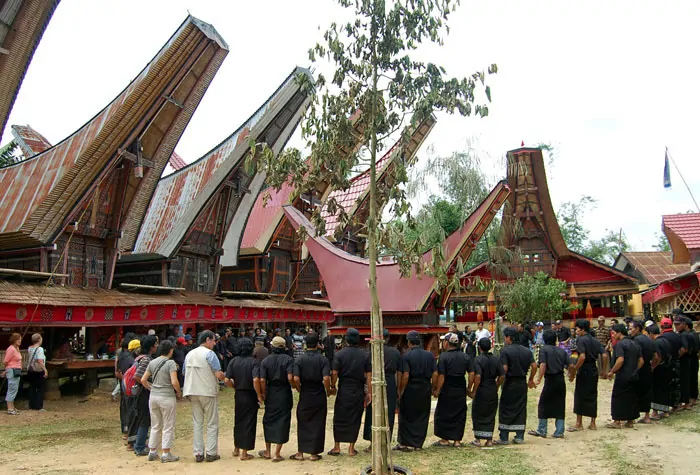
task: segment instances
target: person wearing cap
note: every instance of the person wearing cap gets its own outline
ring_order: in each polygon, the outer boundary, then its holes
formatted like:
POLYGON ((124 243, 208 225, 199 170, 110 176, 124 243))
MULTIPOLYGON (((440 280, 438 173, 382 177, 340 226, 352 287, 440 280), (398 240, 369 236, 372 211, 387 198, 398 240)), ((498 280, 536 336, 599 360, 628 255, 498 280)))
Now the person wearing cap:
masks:
MULTIPOLYGON (((398 380, 401 376, 401 355, 399 351, 396 347, 389 345, 389 340, 390 332, 386 327, 383 331, 384 343, 384 365, 386 385, 386 391, 389 426, 389 437, 392 438, 396 412, 398 389, 398 380)), ((363 434, 363 439, 370 442, 370 446, 364 451, 371 452, 372 430, 372 405, 371 403, 366 406, 363 434)))
POLYGON ((431 394, 436 387, 438 376, 435 358, 432 353, 421 348, 420 334, 415 331, 407 332, 408 350, 402 357, 402 377, 399 388, 400 414, 398 436, 398 444, 394 449, 406 452, 420 450, 426 439, 431 409, 431 394))
POLYGON ((305 453, 310 455, 310 461, 317 461, 322 458, 321 454, 324 450, 326 430, 327 406, 327 396, 330 392, 330 366, 327 358, 318 350, 319 342, 319 337, 317 333, 311 332, 305 336, 306 350, 305 354, 294 363, 294 383, 300 395, 297 407, 297 430, 298 452, 290 457, 293 460, 303 461, 305 453))
POLYGON ((618 340, 614 347, 614 358, 615 362, 608 375, 609 380, 615 375, 611 401, 611 415, 613 422, 606 425, 607 428, 616 429, 621 429, 624 421, 627 428, 633 428, 635 420, 640 416, 637 401, 637 391, 638 371, 643 366, 644 362, 639 346, 628 337, 627 327, 623 324, 617 324, 612 327, 613 339, 618 340))
POLYGON ((643 333, 644 329, 644 323, 640 320, 632 320, 628 325, 628 332, 633 341, 639 346, 644 362, 643 366, 638 370, 637 393, 637 401, 639 412, 645 415, 637 422, 643 424, 647 424, 651 423, 650 415, 653 392, 653 385, 652 364, 655 352, 655 346, 652 340, 648 336, 643 333))
POLYGON ((505 374, 505 381, 501 393, 499 404, 499 438, 493 442, 497 445, 509 445, 509 432, 515 432, 514 443, 519 444, 524 443, 524 436, 527 417, 527 397, 528 387, 535 388, 534 379, 537 368, 532 352, 520 345, 516 344, 517 330, 511 327, 503 329, 505 345, 500 354, 500 362, 503 366, 505 374), (526 379, 529 371, 529 381, 526 379))
POLYGON ((669 417, 672 409, 670 402, 670 394, 669 387, 671 383, 672 374, 670 364, 670 353, 671 349, 669 341, 664 338, 660 338, 661 333, 659 328, 655 323, 650 326, 646 326, 646 330, 654 345, 654 357, 651 364, 652 370, 652 397, 651 406, 652 412, 650 416, 650 420, 657 421, 669 417))
POLYGON ((541 346, 544 344, 543 337, 543 329, 544 325, 543 322, 539 321, 536 324, 536 326, 534 340, 535 345, 541 346))
POLYGON ((140 355, 135 359, 136 371, 134 375, 134 382, 140 386, 140 390, 135 397, 131 421, 129 425, 128 440, 133 445, 134 453, 138 456, 147 456, 149 452, 146 442, 148 437, 151 422, 149 405, 150 391, 142 385, 142 378, 151 360, 153 355, 157 349, 157 337, 152 335, 141 338, 140 343, 140 355))
MULTIPOLYGON (((575 365, 575 375, 576 381, 574 395, 574 412, 576 416, 576 424, 568 429, 570 433, 583 430, 583 417, 590 417, 590 422, 588 429, 597 430, 596 421, 597 417, 599 373, 606 373, 608 364, 608 357, 601 342, 591 336, 590 323, 585 319, 577 319, 575 328, 577 339, 576 351, 578 355, 575 365), (601 367, 600 369, 595 365, 602 359, 601 367)), ((573 380, 572 375, 569 380, 573 380)))
POLYGON ((668 340, 670 348, 670 359, 669 363, 671 375, 670 382, 668 386, 670 402, 670 406, 673 408, 671 412, 675 412, 680 405, 681 396, 680 365, 680 350, 682 346, 681 336, 673 331, 673 320, 667 316, 661 319, 661 333, 660 338, 668 340))
POLYGON ((265 405, 265 410, 263 418, 263 426, 266 448, 258 452, 259 457, 276 462, 284 460, 280 454, 283 444, 288 442, 289 438, 293 403, 292 392, 294 364, 294 359, 286 354, 286 341, 280 337, 274 337, 271 343, 273 352, 257 366, 254 375, 258 382, 256 388, 258 395, 259 401, 265 405), (274 456, 271 451, 272 443, 276 444, 274 456))
POLYGON ((347 346, 335 354, 331 379, 331 390, 335 390, 336 383, 340 382, 335 403, 333 420, 334 448, 327 453, 332 456, 338 456, 341 452, 340 443, 349 443, 348 452, 350 456, 358 455, 355 446, 358 436, 365 404, 371 402, 371 363, 369 353, 358 347, 360 340, 360 335, 358 330, 351 328, 346 331, 346 342, 347 346))
POLYGON ((573 375, 573 367, 570 355, 560 347, 555 346, 557 339, 555 332, 551 330, 546 330, 543 336, 545 344, 540 350, 538 359, 539 369, 534 384, 538 386, 544 377, 545 383, 538 402, 538 430, 531 430, 527 433, 533 436, 546 438, 548 419, 555 419, 555 427, 554 438, 564 438, 566 405, 566 383, 564 373, 568 370, 571 379, 573 375))
POLYGON ((459 350, 460 341, 458 335, 452 333, 448 333, 441 338, 444 346, 437 365, 438 377, 434 396, 438 398, 434 416, 434 435, 441 439, 432 446, 443 447, 453 446, 460 447, 465 430, 467 411, 467 393, 471 392, 474 381, 474 370, 472 358, 459 350), (468 382, 464 378, 468 374, 468 382))
POLYGON ((234 412, 234 427, 233 432, 234 446, 233 457, 240 457, 241 461, 251 460, 255 457, 247 452, 254 450, 255 446, 259 404, 254 381, 254 371, 259 364, 253 356, 253 344, 246 338, 239 343, 239 354, 233 358, 226 369, 225 384, 235 389, 234 412))
POLYGON ((681 346, 679 350, 680 386, 680 404, 679 409, 684 410, 689 408, 690 400, 690 391, 691 369, 690 354, 695 342, 688 331, 688 329, 685 318, 682 314, 677 314, 674 318, 674 325, 676 333, 680 336, 681 346))
POLYGON ((225 376, 221 369, 220 361, 213 350, 216 344, 216 336, 211 330, 204 330, 198 336, 198 347, 189 351, 185 358, 182 370, 184 375, 184 396, 189 398, 192 410, 193 428, 193 451, 196 463, 205 462, 213 462, 219 460, 218 447, 219 420, 218 403, 219 382, 224 380, 225 376), (206 427, 206 448, 205 450, 204 431, 206 427))
POLYGON ((491 352, 491 339, 483 339, 478 342, 480 354, 474 362, 474 382, 469 394, 473 401, 472 412, 472 422, 475 439, 470 444, 481 448, 481 440, 485 440, 485 446, 489 447, 493 445, 493 438, 496 414, 498 406, 498 390, 504 379, 504 370, 498 359, 491 352))

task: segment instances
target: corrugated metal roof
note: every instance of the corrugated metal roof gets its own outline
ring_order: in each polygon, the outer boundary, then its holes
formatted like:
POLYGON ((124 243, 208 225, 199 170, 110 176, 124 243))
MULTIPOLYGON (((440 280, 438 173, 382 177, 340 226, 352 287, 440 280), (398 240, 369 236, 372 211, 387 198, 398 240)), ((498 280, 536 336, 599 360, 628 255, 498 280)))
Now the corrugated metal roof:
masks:
POLYGON ((690 264, 672 264, 672 252, 664 252, 656 251, 654 252, 621 252, 622 255, 629 263, 633 267, 642 275, 648 284, 656 284, 679 275, 684 274, 690 271, 690 264))
MULTIPOLYGON (((249 150, 247 140, 250 135, 258 137, 282 109, 289 106, 294 94, 301 89, 295 78, 300 73, 311 74, 302 68, 296 68, 268 100, 241 126, 215 148, 196 161, 160 180, 145 217, 135 245, 134 253, 153 253, 170 257, 195 221, 198 215, 222 183, 236 168, 241 166, 249 150)), ((289 136, 283 134, 277 140, 285 143, 289 136)), ((292 121, 298 110, 287 118, 292 121)), ((237 252, 239 249, 227 249, 227 252, 237 252)), ((305 109, 305 104, 298 104, 299 109, 305 109)), ((269 147, 277 145, 270 142, 269 147)))
POLYGON ((29 125, 12 125, 11 130, 15 141, 20 147, 26 159, 29 158, 46 150, 52 147, 51 143, 42 135, 29 125))
POLYGON ((5 0, 0 8, 0 47, 8 52, 0 54, 0 138, 1 138, 11 110, 24 77, 37 46, 60 0, 5 0))
MULTIPOLYGON (((198 67, 199 75, 194 87, 191 83, 186 87, 205 90, 226 54, 198 27, 203 23, 189 16, 173 36, 139 75, 105 108, 76 132, 60 143, 28 160, 0 169, 0 247, 8 248, 29 246, 47 242, 56 235, 99 177, 105 176, 111 166, 118 162, 118 148, 126 148, 138 122, 145 128, 149 119, 158 118, 161 111, 158 106, 165 102, 164 94, 171 90, 179 91, 182 84, 172 82, 198 67), (204 66, 198 60, 203 57, 208 61, 204 66)), ((163 126, 176 123, 161 140, 158 150, 165 155, 155 165, 159 175, 202 95, 187 98, 188 104, 172 116, 169 123, 159 124, 163 126)))
POLYGON ((663 226, 671 231, 682 240, 685 245, 688 249, 696 249, 700 248, 700 213, 687 213, 685 214, 664 215, 662 219, 663 226))
POLYGON ((265 248, 266 244, 270 239, 283 215, 282 207, 287 204, 291 204, 290 199, 294 187, 287 180, 279 190, 269 189, 269 200, 265 204, 265 195, 266 191, 261 192, 257 197, 243 235, 240 248, 242 254, 257 254, 265 252, 265 248))

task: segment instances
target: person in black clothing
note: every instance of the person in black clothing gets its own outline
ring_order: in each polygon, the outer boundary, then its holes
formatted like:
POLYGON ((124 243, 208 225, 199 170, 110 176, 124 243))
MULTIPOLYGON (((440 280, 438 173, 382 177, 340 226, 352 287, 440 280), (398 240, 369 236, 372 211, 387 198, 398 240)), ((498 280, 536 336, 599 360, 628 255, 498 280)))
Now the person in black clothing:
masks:
POLYGON ((458 349, 459 347, 460 349, 464 340, 464 333, 458 329, 456 324, 452 324, 450 327, 450 333, 457 335, 459 343, 458 349))
POLYGON ((700 353, 700 336, 693 328, 693 322, 690 318, 686 317, 686 324, 688 328, 688 332, 691 338, 691 345, 689 353, 691 367, 690 372, 691 377, 690 384, 690 408, 694 407, 697 403, 698 397, 698 373, 700 369, 700 362, 697 355, 700 353))
POLYGON ((518 334, 516 343, 517 343, 526 348, 530 349, 530 342, 532 338, 530 331, 525 329, 522 323, 517 323, 517 334, 518 334))
MULTIPOLYGON (((576 323, 577 344, 576 349, 578 356, 575 367, 576 381, 574 396, 574 412, 577 416, 575 426, 568 428, 570 432, 583 430, 583 417, 590 417, 589 430, 596 430, 597 406, 599 373, 607 374, 607 367, 610 362, 602 344, 590 334, 590 323, 585 319, 578 319, 576 323), (600 355, 602 355, 602 364, 600 369, 596 366, 600 355)), ((569 380, 573 380, 572 374, 569 380)))
POLYGON ((253 346, 248 339, 243 339, 240 344, 239 355, 234 357, 229 364, 226 370, 225 384, 235 389, 234 414, 234 428, 233 432, 234 444, 233 457, 240 457, 241 462, 255 458, 248 451, 254 450, 255 444, 259 403, 254 384, 254 373, 259 363, 252 356, 253 346))
POLYGON ((438 378, 434 396, 438 398, 434 419, 434 433, 440 440, 434 443, 433 446, 444 447, 452 446, 461 448, 461 441, 464 435, 467 413, 467 393, 471 392, 474 381, 473 359, 465 353, 459 350, 459 337, 453 333, 448 333, 442 337, 445 351, 440 355, 437 367, 438 371, 438 378), (468 373, 468 383, 464 378, 468 373))
POLYGON ((690 352, 694 343, 693 339, 688 331, 684 315, 677 315, 674 319, 674 326, 677 333, 680 337, 679 361, 680 373, 680 403, 679 410, 684 410, 689 408, 690 400, 690 391, 691 369, 690 352))
POLYGON ((651 423, 650 415, 653 392, 653 384, 652 363, 654 358, 655 348, 654 344, 650 338, 643 334, 643 323, 639 320, 633 320, 629 325, 628 333, 634 342, 639 346, 644 363, 638 372, 637 391, 637 403, 639 412, 644 415, 638 422, 643 424, 647 424, 651 423))
POLYGON ((481 354, 476 358, 474 366, 475 372, 474 383, 469 396, 473 399, 472 419, 475 440, 470 443, 476 447, 481 447, 481 440, 485 440, 485 446, 492 446, 496 414, 498 406, 498 388, 504 381, 504 370, 498 358, 490 353, 491 345, 490 339, 484 338, 478 342, 481 354))
POLYGON ((298 452, 289 458, 300 461, 304 461, 304 453, 311 454, 310 461, 317 461, 322 458, 320 454, 324 451, 327 413, 327 395, 330 391, 330 368, 328 360, 318 350, 319 339, 317 333, 311 332, 306 335, 305 340, 307 350, 304 355, 295 362, 294 371, 294 378, 295 386, 300 395, 297 410, 298 452))
POLYGON ((568 369, 571 376, 573 375, 573 368, 570 357, 563 349, 556 346, 556 333, 550 329, 543 332, 544 345, 539 351, 539 372, 534 383, 538 386, 544 376, 545 382, 538 404, 538 429, 529 431, 529 435, 546 438, 547 434, 547 425, 548 419, 555 419, 555 427, 554 438, 563 438, 565 427, 566 386, 564 371, 568 369))
POLYGON ((131 407, 131 399, 127 396, 123 381, 123 376, 132 365, 133 365, 135 357, 133 352, 128 349, 130 341, 137 339, 133 333, 127 333, 121 343, 121 351, 119 354, 117 361, 117 372, 119 379, 121 393, 120 402, 120 425, 122 433, 125 437, 129 429, 129 419, 131 407))
POLYGON ((660 338, 660 330, 657 325, 653 324, 646 329, 654 345, 654 355, 651 366, 652 370, 652 389, 653 389, 651 406, 652 412, 650 419, 657 421, 669 417, 672 410, 669 388, 672 377, 670 363, 670 357, 671 347, 669 341, 664 338, 660 338))
POLYGON ((348 454, 352 456, 358 455, 355 446, 359 433, 365 401, 371 403, 371 361, 368 352, 358 347, 360 340, 360 335, 358 330, 351 328, 346 332, 346 340, 347 346, 336 354, 334 358, 331 380, 331 390, 335 392, 337 380, 339 383, 335 404, 333 421, 334 447, 327 455, 336 456, 341 455, 340 443, 349 443, 348 454), (368 387, 365 394, 365 383, 368 387))
POLYGON ((254 377, 257 378, 256 390, 260 402, 265 404, 265 410, 263 418, 263 425, 266 448, 258 452, 259 456, 265 459, 271 459, 278 462, 283 460, 280 454, 283 444, 287 443, 289 438, 293 401, 291 388, 293 383, 294 360, 286 352, 284 339, 276 337, 272 341, 272 353, 259 365, 254 369, 254 377), (271 451, 271 443, 277 444, 273 458, 271 451))
POLYGON ((554 326, 554 330, 556 333, 558 342, 560 347, 564 348, 565 344, 567 344, 571 338, 571 334, 570 329, 563 325, 562 324, 561 320, 557 320, 554 326))
POLYGON ((173 350, 172 360, 176 363, 177 367, 177 375, 179 383, 181 388, 184 387, 184 376, 182 372, 183 367, 186 354, 185 352, 186 342, 182 336, 176 339, 176 344, 173 350))
POLYGON ((323 352, 332 368, 332 366, 335 350, 335 340, 332 335, 331 330, 327 330, 327 334, 322 343, 323 352))
MULTIPOLYGON (((389 426, 389 439, 391 440, 394 426, 398 392, 398 386, 397 382, 401 377, 401 355, 398 349, 388 344, 390 334, 388 329, 383 329, 384 343, 384 363, 386 386, 386 391, 389 426)), ((372 405, 371 403, 366 406, 363 434, 363 439, 369 441, 371 445, 364 451, 371 452, 372 430, 372 405)))
POLYGON ((661 338, 668 340, 670 347, 670 357, 669 364, 671 373, 669 386, 668 386, 670 402, 670 406, 673 408, 671 412, 675 412, 680 405, 681 395, 680 357, 680 350, 682 346, 681 336, 673 331, 673 321, 669 318, 663 318, 661 322, 661 338))
POLYGON ((398 436, 398 445, 393 449, 402 451, 421 450, 426 438, 430 415, 432 390, 436 387, 438 377, 435 359, 432 353, 420 348, 421 342, 419 333, 415 331, 407 332, 408 350, 402 357, 402 377, 399 388, 400 414, 398 436))
POLYGON ((285 331, 284 340, 285 338, 286 346, 285 344, 287 354, 292 357, 294 356, 294 343, 291 334, 291 329, 286 327, 285 331))
POLYGON ((476 337, 475 332, 471 331, 470 325, 466 325, 464 335, 465 347, 465 351, 468 355, 474 359, 476 356, 477 351, 476 344, 476 337))
POLYGON ((634 422, 639 416, 637 401, 637 390, 638 372, 644 363, 639 346, 632 341, 627 335, 627 327, 623 324, 617 324, 612 327, 612 338, 618 342, 614 345, 614 364, 608 375, 608 379, 615 375, 611 403, 611 414, 613 421, 605 427, 616 429, 622 428, 622 421, 626 421, 625 427, 634 428, 634 422))
POLYGON ((532 352, 520 345, 515 344, 517 337, 517 330, 511 327, 507 327, 503 331, 505 345, 500 354, 500 361, 503 366, 506 375, 499 404, 499 428, 500 434, 499 439, 493 442, 497 445, 505 445, 509 443, 509 432, 515 432, 514 443, 519 444, 524 443, 524 436, 527 417, 527 396, 528 388, 535 388, 534 379, 537 367, 532 352), (530 374, 529 381, 525 380, 529 370, 530 374))

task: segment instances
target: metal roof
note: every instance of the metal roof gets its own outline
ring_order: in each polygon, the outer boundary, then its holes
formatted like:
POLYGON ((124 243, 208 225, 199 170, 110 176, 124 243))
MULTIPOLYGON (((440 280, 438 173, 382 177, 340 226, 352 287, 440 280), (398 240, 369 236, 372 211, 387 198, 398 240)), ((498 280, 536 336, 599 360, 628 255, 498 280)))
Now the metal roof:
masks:
POLYGON ((11 125, 11 131, 14 137, 14 141, 18 144, 23 153, 25 158, 29 158, 48 149, 53 145, 42 135, 29 125, 19 126, 21 125, 11 125))
POLYGON ((654 285, 690 271, 690 264, 673 264, 671 252, 663 252, 659 251, 649 252, 621 252, 621 255, 627 262, 644 277, 646 283, 654 285))

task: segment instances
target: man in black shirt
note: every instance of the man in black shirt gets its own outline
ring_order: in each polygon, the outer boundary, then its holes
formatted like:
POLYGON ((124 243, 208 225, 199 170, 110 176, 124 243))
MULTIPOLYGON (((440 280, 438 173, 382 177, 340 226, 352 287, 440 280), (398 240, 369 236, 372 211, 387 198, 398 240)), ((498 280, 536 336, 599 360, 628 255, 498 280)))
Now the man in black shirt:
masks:
POLYGON ((693 339, 688 330, 684 315, 676 315, 674 321, 674 325, 676 332, 680 337, 681 346, 679 350, 680 380, 680 400, 681 404, 679 409, 684 410, 689 408, 690 400, 691 367, 690 356, 690 352, 694 343, 693 339))
POLYGON ((671 318, 666 317, 661 320, 661 334, 660 338, 665 339, 669 342, 670 349, 669 353, 670 357, 669 363, 670 369, 670 384, 668 385, 670 404, 672 408, 672 412, 675 412, 681 403, 681 386, 680 363, 680 352, 682 345, 681 336, 673 331, 673 323, 671 318))
POLYGON ((527 397, 528 387, 535 388, 534 379, 537 367, 532 352, 522 346, 515 343, 518 331, 511 327, 507 327, 503 330, 505 345, 500 354, 500 361, 503 366, 506 376, 501 395, 499 406, 499 426, 500 438, 493 443, 497 445, 505 445, 509 443, 509 432, 515 432, 514 444, 523 444, 527 414, 527 397), (529 381, 525 380, 529 370, 530 374, 529 381))
POLYGON ((651 423, 650 415, 653 392, 653 386, 652 363, 654 358, 655 348, 653 341, 647 336, 643 334, 643 322, 639 320, 633 320, 629 325, 629 334, 634 342, 639 346, 644 363, 638 372, 637 391, 637 402, 639 412, 645 416, 637 422, 647 424, 651 423))
POLYGON ((234 414, 234 448, 233 457, 240 457, 241 462, 255 458, 247 452, 253 450, 255 446, 257 422, 259 405, 254 382, 254 370, 259 363, 252 357, 253 346, 248 339, 243 339, 240 344, 239 354, 232 359, 226 370, 225 384, 235 389, 234 414))
POLYGON ((471 331, 470 325, 466 325, 464 334, 465 348, 465 352, 473 359, 475 359, 477 350, 476 347, 476 337, 475 332, 471 331))
MULTIPOLYGON (((397 403, 398 389, 397 378, 401 379, 401 354, 395 347, 388 344, 390 335, 389 330, 385 328, 383 331, 384 341, 384 363, 387 398, 387 404, 389 424, 389 440, 392 437, 397 403)), ((365 450, 371 453, 372 429, 372 403, 367 405, 365 413, 365 419, 363 433, 363 438, 370 442, 370 447, 365 450)))
POLYGON ((323 352, 328 361, 331 366, 333 362, 335 350, 335 340, 330 329, 329 329, 326 336, 322 342, 322 346, 323 352))
POLYGON ((653 391, 651 407, 652 411, 650 418, 652 420, 658 420, 669 417, 672 410, 670 403, 670 393, 669 388, 672 375, 670 364, 670 357, 671 347, 669 341, 664 338, 660 338, 660 329, 656 324, 647 326, 647 331, 654 345, 654 356, 652 362, 652 376, 653 380, 652 387, 653 391))
POLYGON ((404 354, 402 361, 402 376, 399 389, 400 413, 398 439, 398 444, 394 449, 407 452, 412 450, 421 449, 426 439, 431 409, 431 394, 437 383, 437 368, 433 354, 420 348, 421 342, 419 333, 415 331, 409 331, 407 337, 409 350, 404 354))
POLYGON ((608 357, 601 342, 590 335, 590 323, 585 319, 579 319, 576 323, 577 345, 576 349, 578 356, 575 367, 576 371, 576 383, 574 397, 574 412, 577 416, 576 425, 568 429, 571 432, 583 430, 583 416, 590 418, 589 429, 596 430, 596 428, 599 371, 607 375, 608 357), (601 369, 597 368, 596 363, 602 354, 602 360, 601 369))
POLYGON ((563 325, 562 324, 561 320, 557 320, 554 326, 554 330, 556 333, 559 344, 560 347, 566 349, 566 346, 570 340, 571 336, 570 330, 563 325))
POLYGON ((442 440, 433 444, 434 446, 445 447, 449 446, 460 447, 466 425, 467 407, 466 398, 474 383, 474 370, 472 358, 465 353, 459 350, 459 337, 453 333, 448 333, 442 337, 444 351, 440 355, 438 363, 438 377, 437 386, 434 394, 438 399, 434 417, 434 434, 442 440), (468 385, 465 377, 468 373, 468 385))
POLYGON ((698 397, 698 373, 700 369, 700 362, 697 355, 700 353, 700 336, 693 328, 693 322, 690 318, 686 317, 686 324, 688 328, 688 332, 691 338, 692 345, 689 353, 691 365, 690 375, 691 373, 690 392, 690 408, 694 407, 697 403, 698 397))
POLYGON ((637 391, 638 371, 645 364, 639 348, 627 335, 627 327, 623 324, 615 324, 612 328, 612 338, 618 342, 614 346, 614 365, 608 374, 608 378, 615 376, 611 402, 611 414, 613 421, 605 427, 616 429, 622 428, 622 421, 626 421, 625 427, 634 428, 634 422, 639 416, 639 411, 637 405, 637 391))
POLYGON ((336 354, 334 358, 331 380, 331 389, 335 389, 336 381, 340 382, 334 409, 333 430, 335 446, 327 455, 336 456, 340 455, 340 443, 349 443, 348 453, 352 456, 357 455, 355 446, 359 433, 365 402, 371 402, 371 361, 368 352, 358 347, 360 335, 357 329, 349 328, 346 334, 346 340, 347 346, 336 354), (368 387, 365 393, 365 383, 368 387))

